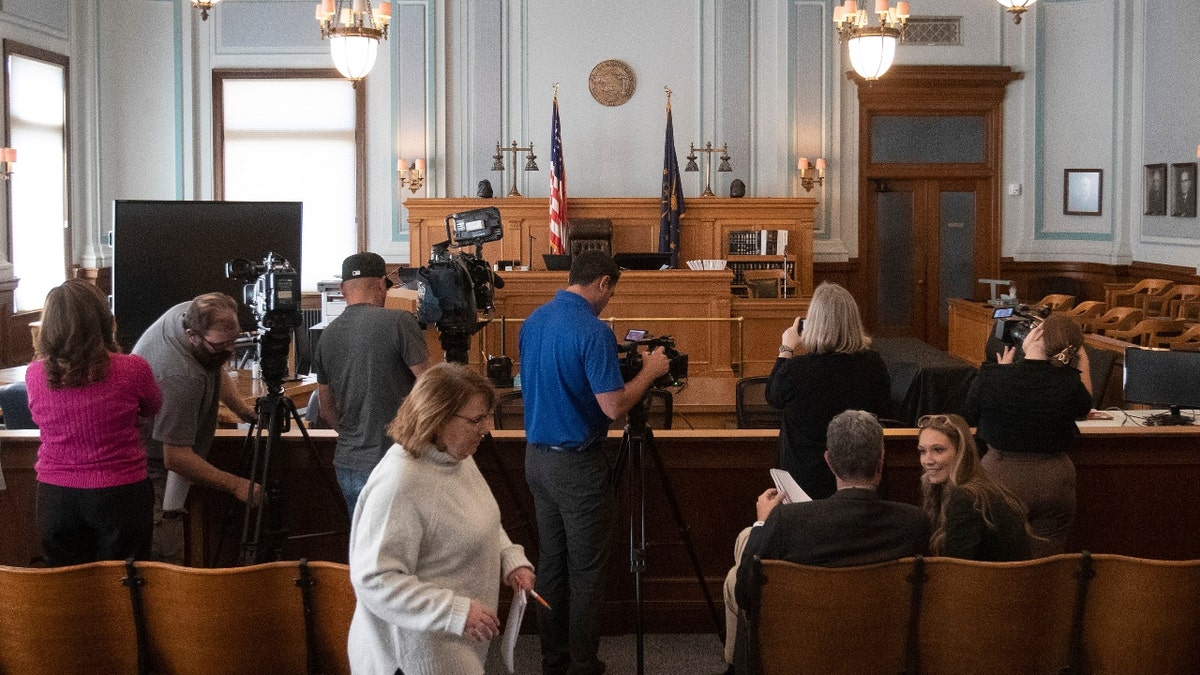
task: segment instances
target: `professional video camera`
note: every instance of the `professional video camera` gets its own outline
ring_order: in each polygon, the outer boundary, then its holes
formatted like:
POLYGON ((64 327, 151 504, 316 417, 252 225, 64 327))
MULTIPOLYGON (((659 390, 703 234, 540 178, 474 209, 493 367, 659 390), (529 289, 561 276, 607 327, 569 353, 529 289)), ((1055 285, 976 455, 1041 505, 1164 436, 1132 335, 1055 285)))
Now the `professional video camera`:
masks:
POLYGON ((500 214, 497 208, 490 207, 450 215, 445 220, 447 240, 433 245, 429 264, 418 271, 418 321, 424 325, 435 324, 448 361, 466 363, 470 337, 490 321, 495 288, 503 288, 503 280, 493 272, 489 263, 482 258, 482 244, 502 239, 503 234, 500 214), (474 255, 460 249, 475 245, 474 255), (485 318, 478 318, 481 311, 485 318))
POLYGON ((1019 347, 1032 329, 1041 323, 1051 313, 1051 309, 1045 305, 1031 306, 1022 304, 1015 307, 1000 307, 992 311, 995 322, 992 336, 1007 345, 1019 347))
POLYGON ((618 353, 623 381, 629 382, 641 372, 643 364, 643 358, 637 347, 645 345, 648 351, 661 346, 669 360, 669 372, 654 381, 651 386, 659 388, 678 385, 688 377, 688 355, 677 351, 674 339, 670 336, 651 337, 646 329, 629 329, 623 342, 618 344, 618 353))
POLYGON ((243 301, 252 311, 260 328, 257 340, 260 371, 270 390, 282 390, 282 380, 288 375, 288 358, 292 329, 301 325, 299 273, 287 260, 270 251, 259 265, 242 257, 225 263, 225 274, 227 278, 246 281, 243 291, 243 301))

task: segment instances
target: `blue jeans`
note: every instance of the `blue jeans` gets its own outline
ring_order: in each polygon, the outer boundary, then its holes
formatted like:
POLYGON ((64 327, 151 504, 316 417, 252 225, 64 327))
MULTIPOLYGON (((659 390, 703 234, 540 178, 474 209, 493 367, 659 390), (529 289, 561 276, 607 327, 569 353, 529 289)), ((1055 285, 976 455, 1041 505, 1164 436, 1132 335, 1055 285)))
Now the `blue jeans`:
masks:
POLYGON ((346 501, 349 515, 352 522, 357 500, 371 473, 371 470, 355 469, 339 467, 335 467, 337 481, 346 501))

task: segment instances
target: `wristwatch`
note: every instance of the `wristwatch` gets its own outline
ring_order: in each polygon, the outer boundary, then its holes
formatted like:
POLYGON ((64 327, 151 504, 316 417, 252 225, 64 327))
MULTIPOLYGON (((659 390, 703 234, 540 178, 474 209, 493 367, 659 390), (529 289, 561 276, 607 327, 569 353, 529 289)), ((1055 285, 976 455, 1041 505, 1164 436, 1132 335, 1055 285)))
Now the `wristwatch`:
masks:
POLYGON ((779 347, 779 352, 781 356, 785 352, 790 354, 794 354, 794 348, 789 347, 785 344, 781 344, 779 347))
POLYGON ((764 525, 766 521, 758 520, 760 521, 755 521, 752 526, 753 527, 759 527, 764 525))

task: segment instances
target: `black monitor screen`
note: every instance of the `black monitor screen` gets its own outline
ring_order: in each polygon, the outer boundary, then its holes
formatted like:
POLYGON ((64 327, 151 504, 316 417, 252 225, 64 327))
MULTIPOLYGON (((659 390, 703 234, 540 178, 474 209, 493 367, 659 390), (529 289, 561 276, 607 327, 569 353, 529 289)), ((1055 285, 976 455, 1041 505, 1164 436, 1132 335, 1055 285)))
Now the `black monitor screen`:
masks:
POLYGON ((669 266, 671 262, 671 254, 655 252, 636 252, 634 253, 617 253, 613 255, 614 262, 622 269, 633 270, 659 270, 669 266))
POLYGON ((1200 408, 1200 351, 1184 351, 1145 349, 1130 347, 1125 350, 1124 373, 1124 396, 1126 401, 1176 410, 1180 408, 1200 408))
POLYGON ((255 328, 255 318, 242 302, 245 281, 225 278, 225 262, 242 257, 260 265, 267 253, 273 252, 288 260, 296 270, 300 270, 302 204, 298 202, 244 202, 116 200, 114 204, 113 308, 118 328, 118 342, 130 350, 143 331, 171 306, 207 292, 225 292, 237 300, 243 331, 255 328))

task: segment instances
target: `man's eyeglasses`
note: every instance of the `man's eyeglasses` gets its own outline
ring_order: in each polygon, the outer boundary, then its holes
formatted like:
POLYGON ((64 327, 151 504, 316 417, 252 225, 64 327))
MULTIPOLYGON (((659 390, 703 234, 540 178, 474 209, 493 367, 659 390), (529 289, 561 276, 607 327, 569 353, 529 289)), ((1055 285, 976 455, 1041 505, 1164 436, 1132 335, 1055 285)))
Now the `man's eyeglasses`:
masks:
POLYGON ((469 417, 458 414, 454 414, 454 417, 467 421, 473 425, 478 426, 486 422, 491 415, 491 413, 486 413, 476 417, 469 417))
POLYGON ((224 342, 216 343, 210 341, 202 334, 198 332, 193 333, 200 338, 212 351, 219 352, 233 349, 237 342, 237 338, 232 339, 224 342))

